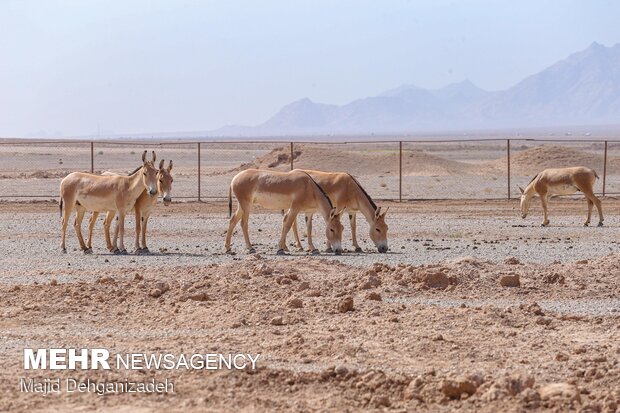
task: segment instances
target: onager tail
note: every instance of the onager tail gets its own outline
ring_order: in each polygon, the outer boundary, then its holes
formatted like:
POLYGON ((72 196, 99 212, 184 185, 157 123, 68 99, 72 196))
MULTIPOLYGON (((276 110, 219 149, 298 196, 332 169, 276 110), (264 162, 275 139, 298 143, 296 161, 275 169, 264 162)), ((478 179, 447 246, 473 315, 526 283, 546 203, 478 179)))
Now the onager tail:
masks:
POLYGON ((59 204, 60 214, 61 219, 63 215, 63 200, 61 197, 59 204))
POLYGON ((228 202, 229 218, 232 217, 232 185, 229 186, 228 202))
POLYGON ((595 173, 597 172, 593 170, 594 174, 596 179, 599 179, 599 177, 597 173, 595 173))

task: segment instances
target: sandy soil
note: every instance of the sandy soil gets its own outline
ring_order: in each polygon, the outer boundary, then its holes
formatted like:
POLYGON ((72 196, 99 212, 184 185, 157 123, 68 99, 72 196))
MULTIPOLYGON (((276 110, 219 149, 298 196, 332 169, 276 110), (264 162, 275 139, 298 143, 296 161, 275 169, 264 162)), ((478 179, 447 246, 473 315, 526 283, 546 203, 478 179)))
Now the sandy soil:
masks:
MULTIPOLYGON (((534 205, 530 219, 520 219, 516 201, 467 202, 463 201, 392 204, 388 218, 391 252, 375 254, 367 241, 365 254, 275 256, 274 241, 281 218, 278 214, 256 213, 249 226, 259 254, 244 254, 240 234, 235 234, 235 256, 221 254, 227 218, 224 203, 178 203, 158 210, 151 227, 151 256, 114 256, 104 251, 100 228, 94 255, 86 256, 73 249, 78 244, 70 230, 68 255, 58 253, 58 207, 51 203, 0 203, 1 258, 0 266, 0 410, 15 411, 340 411, 588 411, 617 412, 620 401, 620 248, 617 243, 620 220, 610 212, 619 210, 620 202, 606 198, 603 205, 609 212, 605 228, 583 228, 584 200, 552 200, 550 228, 539 228, 540 206, 534 205), (105 347, 114 352, 243 352, 261 355, 258 371, 213 371, 81 372, 77 375, 101 380, 167 378, 175 381, 175 394, 162 396, 120 395, 35 396, 18 392, 18 377, 30 377, 21 367, 21 350, 26 347, 105 347)), ((54 372, 53 377, 69 377, 74 372, 54 372)), ((359 238, 368 239, 362 228, 359 238)))

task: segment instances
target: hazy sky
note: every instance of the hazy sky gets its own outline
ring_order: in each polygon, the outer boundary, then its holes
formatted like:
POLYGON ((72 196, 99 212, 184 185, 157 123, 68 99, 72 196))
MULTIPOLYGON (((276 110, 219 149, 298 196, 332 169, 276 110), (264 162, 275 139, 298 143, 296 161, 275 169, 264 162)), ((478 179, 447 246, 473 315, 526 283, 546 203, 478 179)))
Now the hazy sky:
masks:
POLYGON ((447 1, 309 0, 255 1, 53 0, 25 1, 0 0, 0 136, 74 135, 96 134, 98 123, 102 131, 132 133, 209 130, 228 124, 257 124, 267 119, 285 104, 305 96, 320 102, 342 104, 357 98, 373 95, 404 83, 433 88, 467 79, 488 90, 503 89, 595 41, 610 46, 620 41, 620 1, 522 1, 447 1))

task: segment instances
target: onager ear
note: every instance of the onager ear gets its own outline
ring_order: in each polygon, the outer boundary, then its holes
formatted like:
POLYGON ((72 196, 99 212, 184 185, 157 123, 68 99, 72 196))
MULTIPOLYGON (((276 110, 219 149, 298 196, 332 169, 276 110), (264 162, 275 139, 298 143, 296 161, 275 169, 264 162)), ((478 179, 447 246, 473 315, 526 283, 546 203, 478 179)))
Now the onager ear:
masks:
POLYGON ((346 209, 346 206, 342 208, 336 215, 342 215, 346 209))
POLYGON ((162 170, 164 166, 165 161, 166 160, 162 159, 159 164, 159 170, 162 170))
POLYGON ((152 151, 152 160, 153 164, 155 163, 156 159, 156 155, 155 151, 152 151))
POLYGON ((387 213, 389 209, 389 205, 385 210, 380 216, 380 217, 384 218, 387 213))
POLYGON ((148 162, 146 160, 146 156, 148 151, 146 149, 143 153, 142 158, 143 163, 144 163, 148 162))
POLYGON ((173 164, 172 160, 169 161, 168 170, 170 172, 172 170, 173 164))
POLYGON ((381 214, 381 207, 378 207, 375 211, 375 218, 378 218, 381 214))
POLYGON ((524 189, 522 187, 518 186, 519 189, 521 194, 524 194, 524 189))
POLYGON ((330 219, 332 219, 336 216, 338 215, 336 209, 337 208, 332 208, 330 212, 330 219))

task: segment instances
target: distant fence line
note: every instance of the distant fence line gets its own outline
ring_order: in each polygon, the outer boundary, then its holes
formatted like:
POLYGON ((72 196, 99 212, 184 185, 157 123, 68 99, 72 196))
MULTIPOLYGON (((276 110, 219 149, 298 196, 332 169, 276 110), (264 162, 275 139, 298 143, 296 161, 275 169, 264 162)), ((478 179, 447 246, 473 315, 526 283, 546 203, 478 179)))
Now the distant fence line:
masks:
POLYGON ((132 141, 37 141, 17 140, 0 142, 0 198, 53 198, 58 196, 58 182, 71 171, 98 173, 108 170, 127 172, 137 166, 143 149, 156 150, 159 159, 174 160, 174 198, 203 200, 226 198, 231 178, 241 170, 251 167, 273 169, 282 171, 297 168, 348 172, 357 177, 374 198, 382 200, 471 199, 510 199, 519 195, 518 185, 525 186, 533 175, 545 168, 583 165, 595 169, 601 178, 595 187, 595 192, 602 195, 620 194, 620 140, 536 139, 496 139, 401 140, 328 142, 310 141, 252 141, 154 142, 132 141))

